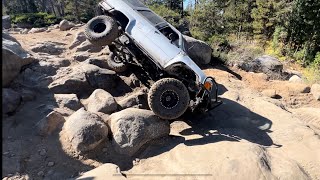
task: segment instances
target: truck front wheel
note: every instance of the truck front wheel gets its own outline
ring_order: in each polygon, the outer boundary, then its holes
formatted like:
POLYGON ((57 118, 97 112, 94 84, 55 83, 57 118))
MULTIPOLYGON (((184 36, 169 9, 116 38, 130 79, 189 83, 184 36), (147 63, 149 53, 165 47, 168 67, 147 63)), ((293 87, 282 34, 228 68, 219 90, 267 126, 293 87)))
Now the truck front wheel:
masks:
POLYGON ((176 79, 172 78, 165 78, 159 80, 152 85, 148 94, 148 103, 150 108, 155 114, 161 118, 166 119, 175 119, 179 117, 184 114, 189 105, 190 99, 188 90, 182 82, 176 79))

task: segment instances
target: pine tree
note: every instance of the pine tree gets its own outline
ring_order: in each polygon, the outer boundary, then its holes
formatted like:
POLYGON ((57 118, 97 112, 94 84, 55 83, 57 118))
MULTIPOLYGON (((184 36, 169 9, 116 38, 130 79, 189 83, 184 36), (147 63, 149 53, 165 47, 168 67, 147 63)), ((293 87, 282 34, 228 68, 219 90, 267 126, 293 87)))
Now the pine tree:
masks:
POLYGON ((253 9, 251 17, 254 19, 253 24, 254 34, 256 38, 265 41, 270 38, 274 31, 276 22, 276 18, 274 4, 274 0, 256 0, 256 8, 253 9))
POLYGON ((294 0, 293 11, 291 14, 289 24, 287 28, 289 41, 292 49, 296 49, 296 51, 301 50, 303 53, 303 60, 305 63, 309 63, 313 61, 315 56, 317 52, 320 52, 320 31, 319 33, 320 25, 320 0, 294 0))
POLYGON ((226 27, 226 31, 229 33, 237 34, 238 37, 245 34, 248 39, 250 35, 251 37, 253 32, 252 22, 253 20, 251 16, 252 10, 253 9, 254 1, 252 0, 231 0, 227 1, 220 1, 220 3, 219 3, 225 13, 223 13, 224 23, 226 27))
POLYGON ((210 38, 215 34, 221 34, 223 30, 223 26, 222 15, 221 10, 218 5, 217 2, 209 0, 204 0, 196 6, 198 7, 196 8, 195 8, 190 19, 191 32, 194 37, 207 41, 210 38))

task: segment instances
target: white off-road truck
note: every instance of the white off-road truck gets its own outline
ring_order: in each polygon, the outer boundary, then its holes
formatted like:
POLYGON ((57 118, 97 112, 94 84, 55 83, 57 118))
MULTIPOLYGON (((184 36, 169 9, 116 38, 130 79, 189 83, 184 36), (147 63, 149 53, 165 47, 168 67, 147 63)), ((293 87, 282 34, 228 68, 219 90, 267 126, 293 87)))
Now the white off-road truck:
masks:
POLYGON ((95 17, 86 24, 85 34, 88 40, 95 45, 108 45, 111 51, 107 61, 110 68, 117 72, 122 72, 126 70, 129 63, 139 63, 154 78, 154 82, 150 88, 148 95, 148 103, 150 108, 155 114, 164 119, 175 119, 184 114, 188 107, 193 111, 198 110, 204 112, 217 106, 222 103, 218 98, 218 89, 217 84, 213 77, 207 77, 204 73, 188 55, 185 46, 185 40, 180 32, 175 28, 148 8, 138 0, 103 0, 98 5, 101 15, 95 17))

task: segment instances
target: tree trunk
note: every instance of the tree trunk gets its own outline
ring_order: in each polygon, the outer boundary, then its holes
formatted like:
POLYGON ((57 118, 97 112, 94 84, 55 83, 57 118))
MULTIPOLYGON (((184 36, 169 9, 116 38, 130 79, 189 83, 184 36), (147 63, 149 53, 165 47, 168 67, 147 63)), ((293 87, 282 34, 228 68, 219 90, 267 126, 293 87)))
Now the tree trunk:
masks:
POLYGON ((74 0, 75 12, 75 14, 74 14, 78 23, 80 22, 80 21, 79 6, 78 8, 79 5, 78 0, 74 0))
POLYGON ((181 18, 185 17, 184 16, 184 2, 183 1, 185 0, 182 0, 182 4, 181 13, 181 18))
POLYGON ((46 0, 41 0, 40 3, 41 6, 40 7, 41 12, 47 12, 46 3, 47 5, 46 0))
POLYGON ((63 0, 60 1, 61 15, 64 16, 65 16, 65 10, 64 12, 65 5, 65 1, 63 0))
POLYGON ((27 8, 28 6, 26 0, 21 0, 20 2, 20 6, 23 13, 28 13, 28 9, 27 8))
POLYGON ((61 13, 62 15, 60 6, 59 2, 56 1, 58 0, 52 0, 54 1, 53 5, 54 3, 54 8, 56 9, 57 13, 57 17, 61 17, 61 13))
POLYGON ((38 12, 37 7, 35 4, 34 0, 28 0, 28 12, 34 13, 38 12))
POLYGON ((2 0, 3 10, 4 10, 3 15, 6 14, 4 15, 8 15, 8 12, 9 14, 7 7, 8 9, 8 5, 7 0, 2 0))
POLYGON ((54 6, 54 5, 52 1, 53 0, 49 0, 51 6, 52 12, 53 12, 55 16, 57 16, 54 6))

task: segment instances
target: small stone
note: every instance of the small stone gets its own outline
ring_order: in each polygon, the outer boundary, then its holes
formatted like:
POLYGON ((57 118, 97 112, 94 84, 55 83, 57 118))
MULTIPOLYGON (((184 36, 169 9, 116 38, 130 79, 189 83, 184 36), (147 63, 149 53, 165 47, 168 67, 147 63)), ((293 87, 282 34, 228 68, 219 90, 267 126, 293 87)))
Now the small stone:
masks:
POLYGON ((44 172, 43 171, 39 171, 37 174, 38 176, 43 177, 44 176, 44 172))
POLYGON ((70 29, 75 26, 75 24, 66 20, 62 20, 59 25, 59 27, 61 31, 65 31, 70 29))
POLYGON ((48 162, 47 166, 50 167, 54 166, 54 162, 48 162))
POLYGON ((46 151, 45 149, 41 149, 39 152, 39 153, 41 156, 45 156, 47 152, 46 151))
POLYGON ((67 33, 66 36, 71 36, 72 34, 71 33, 67 33))
POLYGON ((45 117, 39 121, 36 125, 37 131, 39 135, 44 136, 49 135, 56 131, 64 122, 65 120, 63 116, 59 113, 55 111, 52 111, 45 117))
POLYGON ((140 161, 140 159, 136 158, 137 159, 133 160, 133 165, 138 165, 140 161))
POLYGON ((106 91, 102 89, 96 89, 90 96, 88 99, 88 111, 96 113, 97 112, 102 112, 106 114, 112 113, 113 112, 117 110, 117 104, 114 98, 111 94, 106 91))
POLYGON ((262 90, 262 94, 267 97, 274 98, 277 96, 276 91, 273 89, 267 89, 263 91, 262 90))
POLYGON ((313 84, 311 88, 311 92, 316 100, 320 101, 320 84, 313 84))
POLYGON ((283 84, 287 86, 290 94, 292 95, 296 95, 302 93, 310 93, 310 89, 311 89, 309 85, 301 83, 296 83, 290 82, 287 84, 283 84))
POLYGON ((296 75, 294 75, 289 79, 289 83, 290 82, 302 83, 303 81, 304 80, 300 77, 296 75))

